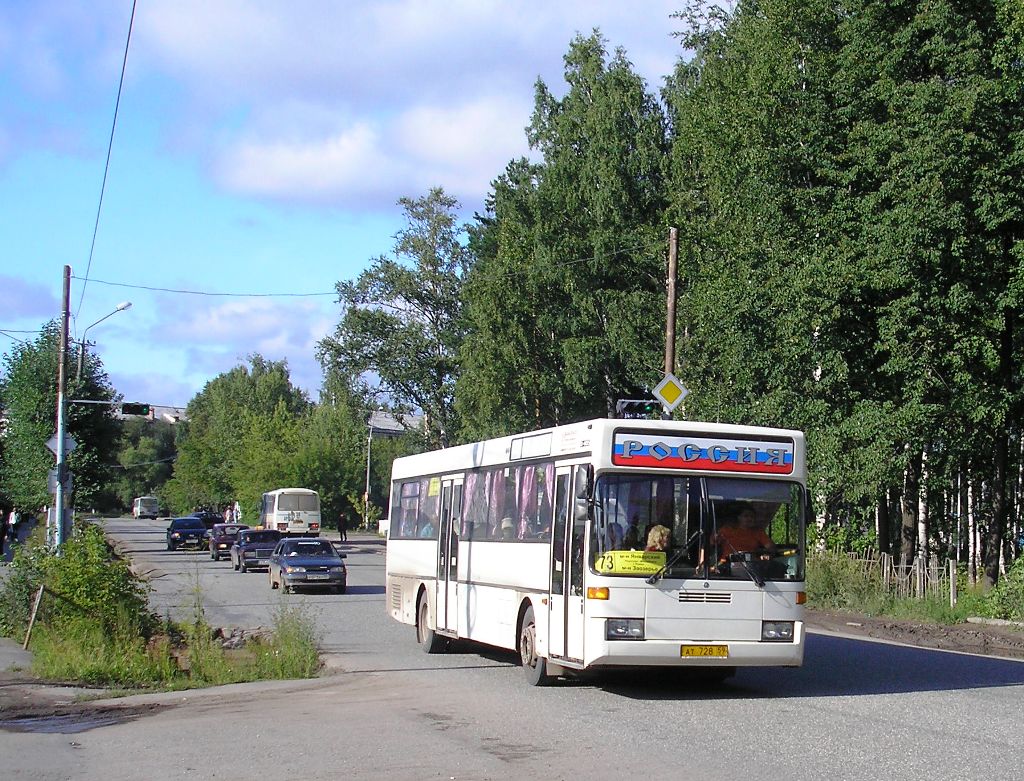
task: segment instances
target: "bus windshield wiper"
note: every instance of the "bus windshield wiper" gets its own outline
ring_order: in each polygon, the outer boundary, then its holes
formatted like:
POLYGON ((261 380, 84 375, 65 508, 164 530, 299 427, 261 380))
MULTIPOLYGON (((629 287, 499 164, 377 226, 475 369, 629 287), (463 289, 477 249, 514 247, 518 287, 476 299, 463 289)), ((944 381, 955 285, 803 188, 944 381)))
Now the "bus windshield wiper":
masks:
POLYGON ((653 585, 660 581, 668 570, 677 563, 680 558, 688 551, 690 545, 697 536, 702 532, 699 528, 684 544, 684 545, 675 552, 657 572, 653 574, 646 579, 647 583, 653 585))

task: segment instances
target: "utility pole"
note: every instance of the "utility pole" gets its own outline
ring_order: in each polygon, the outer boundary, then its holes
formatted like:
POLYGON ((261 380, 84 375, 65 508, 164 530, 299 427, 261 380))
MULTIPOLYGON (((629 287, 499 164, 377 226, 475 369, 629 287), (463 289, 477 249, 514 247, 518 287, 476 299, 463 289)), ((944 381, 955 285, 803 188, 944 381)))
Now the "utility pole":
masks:
POLYGON ((363 524, 364 528, 368 529, 369 519, 369 494, 370 486, 371 456, 373 425, 373 413, 371 412, 368 424, 367 454, 364 497, 363 516, 363 524))
POLYGON ((64 506, 66 501, 66 490, 68 475, 66 437, 66 402, 65 404, 67 354, 70 312, 70 289, 71 267, 65 264, 63 275, 62 320, 58 361, 56 427, 56 463, 57 475, 55 497, 55 543, 58 550, 62 547, 66 535, 64 506))
MULTIPOLYGON (((678 229, 671 226, 669 236, 669 249, 667 283, 667 310, 665 340, 664 371, 666 375, 675 373, 676 314, 677 292, 678 238, 678 229)), ((671 417, 669 413, 663 412, 662 418, 667 420, 671 417)))

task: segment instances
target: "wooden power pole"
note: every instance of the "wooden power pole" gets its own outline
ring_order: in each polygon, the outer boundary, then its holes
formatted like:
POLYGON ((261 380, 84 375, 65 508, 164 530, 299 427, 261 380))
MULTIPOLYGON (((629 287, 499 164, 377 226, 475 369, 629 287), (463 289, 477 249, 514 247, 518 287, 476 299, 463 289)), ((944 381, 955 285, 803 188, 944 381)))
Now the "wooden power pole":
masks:
POLYGON ((666 374, 675 372, 675 356, 676 306, 677 292, 676 294, 678 246, 678 231, 676 227, 670 228, 667 285, 667 316, 666 320, 664 369, 666 374))

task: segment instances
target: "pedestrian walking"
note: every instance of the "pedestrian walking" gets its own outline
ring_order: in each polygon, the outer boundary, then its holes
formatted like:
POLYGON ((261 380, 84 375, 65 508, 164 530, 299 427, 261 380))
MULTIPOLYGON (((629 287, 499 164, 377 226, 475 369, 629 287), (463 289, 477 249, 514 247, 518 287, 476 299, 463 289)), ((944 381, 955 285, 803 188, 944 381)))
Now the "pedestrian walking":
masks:
POLYGON ((339 533, 341 542, 347 541, 347 518, 345 513, 341 512, 339 515, 338 524, 339 533))

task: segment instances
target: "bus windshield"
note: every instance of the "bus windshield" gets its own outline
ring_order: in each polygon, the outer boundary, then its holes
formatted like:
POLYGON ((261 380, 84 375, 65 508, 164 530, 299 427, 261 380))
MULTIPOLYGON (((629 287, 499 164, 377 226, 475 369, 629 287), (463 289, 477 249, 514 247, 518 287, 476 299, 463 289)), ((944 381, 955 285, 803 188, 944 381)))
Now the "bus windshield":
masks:
POLYGON ((758 479, 685 476, 606 474, 597 479, 591 533, 590 567, 600 574, 645 577, 657 574, 667 577, 739 578, 759 582, 766 580, 794 580, 803 579, 804 515, 804 493, 797 483, 758 479))

